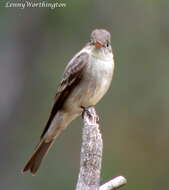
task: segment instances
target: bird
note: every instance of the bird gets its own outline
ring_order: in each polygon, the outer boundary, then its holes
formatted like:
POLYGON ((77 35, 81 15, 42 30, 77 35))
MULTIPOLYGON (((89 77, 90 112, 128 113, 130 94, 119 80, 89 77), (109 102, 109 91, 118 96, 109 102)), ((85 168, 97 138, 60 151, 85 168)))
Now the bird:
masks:
POLYGON ((28 160, 22 171, 23 172, 30 171, 34 176, 38 170, 43 159, 47 154, 49 150, 57 138, 64 129, 75 119, 82 114, 85 109, 89 107, 94 106, 99 102, 108 90, 111 85, 112 80, 114 71, 114 61, 112 49, 111 44, 111 35, 109 31, 105 29, 94 29, 91 33, 89 42, 70 60, 65 69, 63 75, 62 79, 58 85, 52 109, 45 127, 40 137, 40 142, 39 142, 30 158, 28 160))

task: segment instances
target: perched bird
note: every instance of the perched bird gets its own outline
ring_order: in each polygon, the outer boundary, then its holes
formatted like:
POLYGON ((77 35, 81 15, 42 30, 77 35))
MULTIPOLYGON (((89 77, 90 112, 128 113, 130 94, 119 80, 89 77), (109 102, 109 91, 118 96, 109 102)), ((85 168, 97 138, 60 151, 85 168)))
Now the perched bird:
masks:
POLYGON ((96 29, 91 33, 91 37, 90 42, 73 57, 68 64, 65 69, 63 77, 58 87, 55 98, 55 102, 45 128, 41 136, 40 141, 38 145, 30 158, 23 169, 23 172, 31 170, 29 171, 33 174, 36 173, 40 165, 42 160, 47 153, 50 148, 53 144, 55 140, 60 134, 70 123, 73 120, 81 114, 85 108, 96 105, 108 90, 110 86, 112 79, 114 67, 114 63, 112 50, 111 45, 111 37, 110 33, 106 30, 102 29, 96 29))

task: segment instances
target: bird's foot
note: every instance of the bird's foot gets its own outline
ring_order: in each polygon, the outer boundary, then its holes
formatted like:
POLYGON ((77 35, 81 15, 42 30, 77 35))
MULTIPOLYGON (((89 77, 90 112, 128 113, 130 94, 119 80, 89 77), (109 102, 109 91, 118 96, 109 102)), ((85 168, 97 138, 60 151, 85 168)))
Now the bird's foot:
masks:
MULTIPOLYGON (((82 115, 82 119, 84 119, 85 112, 87 114, 90 119, 94 118, 93 117, 93 114, 91 112, 90 110, 89 112, 90 108, 93 108, 93 106, 85 107, 81 106, 81 107, 83 110, 82 115)), ((99 117, 96 115, 94 116, 95 118, 96 123, 99 123, 99 117)))
POLYGON ((86 113, 91 119, 92 115, 91 112, 89 110, 90 107, 85 107, 81 106, 81 108, 83 109, 82 116, 83 120, 84 118, 84 114, 86 113))

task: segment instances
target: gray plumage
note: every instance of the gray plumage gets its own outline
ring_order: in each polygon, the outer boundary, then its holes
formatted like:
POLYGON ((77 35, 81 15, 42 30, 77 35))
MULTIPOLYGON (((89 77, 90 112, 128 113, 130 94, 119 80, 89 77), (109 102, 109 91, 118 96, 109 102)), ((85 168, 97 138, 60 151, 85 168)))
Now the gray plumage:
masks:
POLYGON ((87 107, 96 105, 108 90, 110 86, 112 79, 113 74, 114 66, 113 56, 110 43, 111 37, 109 32, 105 30, 101 29, 97 29, 92 32, 91 36, 91 40, 81 51, 76 54, 68 64, 63 75, 63 79, 60 83, 58 87, 55 99, 55 102, 50 115, 49 119, 43 132, 41 136, 41 139, 39 144, 30 158, 24 167, 23 172, 30 170, 31 173, 35 174, 37 171, 43 158, 47 153, 54 141, 59 135, 69 124, 73 120, 80 115, 83 111, 83 107, 87 107))

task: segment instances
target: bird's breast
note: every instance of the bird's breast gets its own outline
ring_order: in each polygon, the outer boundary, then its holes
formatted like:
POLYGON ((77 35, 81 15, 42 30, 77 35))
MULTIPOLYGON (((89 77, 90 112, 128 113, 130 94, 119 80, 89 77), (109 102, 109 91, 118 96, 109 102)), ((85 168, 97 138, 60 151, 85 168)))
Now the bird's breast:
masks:
POLYGON ((86 69, 83 82, 84 88, 84 96, 82 99, 82 104, 85 104, 82 106, 89 106, 97 104, 107 91, 109 89, 112 79, 114 67, 114 64, 113 59, 109 60, 99 59, 95 57, 91 57, 90 63, 86 69))
POLYGON ((93 106, 97 104, 107 91, 109 89, 112 79, 114 67, 114 64, 113 59, 106 60, 97 58, 98 57, 92 56, 91 56, 87 65, 84 71, 82 80, 79 83, 74 89, 66 102, 65 107, 67 110, 79 113, 80 112, 82 111, 81 106, 86 107, 93 106))

